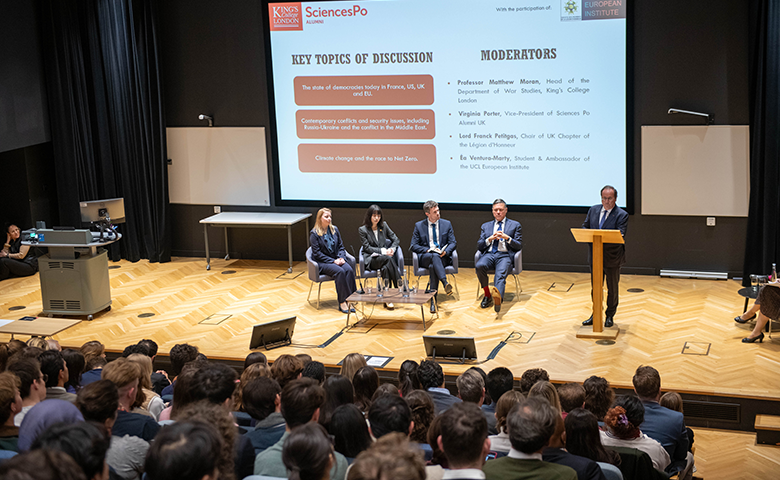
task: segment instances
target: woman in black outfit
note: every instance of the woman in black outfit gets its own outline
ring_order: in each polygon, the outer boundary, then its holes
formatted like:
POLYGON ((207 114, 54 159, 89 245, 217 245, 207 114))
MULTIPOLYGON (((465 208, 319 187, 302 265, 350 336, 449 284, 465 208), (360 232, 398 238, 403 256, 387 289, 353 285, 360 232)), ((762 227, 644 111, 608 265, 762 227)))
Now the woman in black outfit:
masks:
POLYGON ((400 278, 400 272, 394 254, 399 245, 400 241, 384 220, 381 208, 377 205, 371 205, 366 212, 364 223, 359 229, 366 268, 372 270, 381 270, 381 275, 384 280, 392 285, 396 289, 400 278), (392 244, 386 246, 388 239, 392 244))
POLYGON ((38 270, 38 260, 30 251, 31 247, 22 244, 21 233, 19 228, 12 224, 7 227, 7 236, 6 241, 0 254, 0 280, 15 277, 24 277, 34 275, 38 270))

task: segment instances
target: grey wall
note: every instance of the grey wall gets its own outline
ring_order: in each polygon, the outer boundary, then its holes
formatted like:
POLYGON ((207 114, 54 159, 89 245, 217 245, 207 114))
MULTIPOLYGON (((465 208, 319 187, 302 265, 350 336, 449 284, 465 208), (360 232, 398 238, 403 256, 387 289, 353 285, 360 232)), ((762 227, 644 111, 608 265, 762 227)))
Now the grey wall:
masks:
MULTIPOLYGON (((665 112, 671 107, 714 113, 716 124, 748 124, 748 25, 747 2, 712 0, 704 9, 700 3, 669 0, 640 0, 635 3, 633 54, 633 142, 634 205, 641 205, 641 168, 639 126, 696 123, 679 116, 669 118, 665 112)), ((198 126, 197 113, 214 113, 218 124, 226 126, 269 126, 261 2, 254 0, 235 0, 227 3, 198 0, 170 0, 161 4, 161 24, 167 120, 169 126, 198 126)), ((663 217, 632 214, 629 222, 626 272, 656 274, 661 269, 689 269, 741 273, 747 221, 743 218, 717 218, 717 227, 706 227, 702 217, 663 217)), ((569 229, 581 225, 584 214, 510 212, 524 227, 524 268, 551 270, 587 270, 585 247, 574 244, 569 229)), ((237 230, 231 232, 231 254, 249 258, 286 259, 286 239, 282 230, 237 230)), ((197 220, 213 213, 211 206, 174 205, 174 255, 203 255, 203 233, 197 220)), ((444 216, 452 221, 460 244, 459 251, 464 264, 471 265, 480 223, 492 219, 487 204, 483 212, 443 210, 444 216)), ((357 229, 365 212, 363 208, 334 208, 334 222, 341 227, 346 245, 359 245, 357 229)), ((386 209, 385 218, 408 246, 414 222, 423 217, 421 210, 386 209)), ((302 261, 305 244, 302 226, 295 233, 296 258, 302 261)), ((213 250, 224 249, 221 232, 214 230, 210 238, 213 250)), ((310 211, 314 209, 270 207, 275 211, 310 211)), ((593 193, 593 203, 599 203, 598 191, 593 193)))

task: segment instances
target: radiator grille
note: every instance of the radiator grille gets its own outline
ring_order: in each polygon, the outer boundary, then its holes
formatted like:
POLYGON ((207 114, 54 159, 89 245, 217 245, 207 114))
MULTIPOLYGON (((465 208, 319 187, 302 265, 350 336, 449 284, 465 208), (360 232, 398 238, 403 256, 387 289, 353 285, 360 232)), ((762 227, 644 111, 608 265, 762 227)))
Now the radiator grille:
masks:
POLYGON ((713 420, 729 422, 740 422, 741 414, 741 408, 740 404, 731 403, 713 402, 694 401, 684 400, 683 407, 685 416, 698 419, 713 420))

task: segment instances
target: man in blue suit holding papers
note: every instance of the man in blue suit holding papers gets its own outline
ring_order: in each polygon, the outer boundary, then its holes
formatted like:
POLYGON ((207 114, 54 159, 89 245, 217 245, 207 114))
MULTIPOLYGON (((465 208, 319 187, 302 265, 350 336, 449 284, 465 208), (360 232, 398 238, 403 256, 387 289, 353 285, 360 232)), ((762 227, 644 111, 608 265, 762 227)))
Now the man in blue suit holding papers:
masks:
MULTIPOLYGON (((430 278, 429 291, 437 292, 440 280, 448 296, 452 293, 452 287, 447 280, 445 267, 452 264, 452 254, 456 248, 457 244, 450 221, 440 218, 439 206, 437 202, 430 200, 424 204, 424 211, 427 219, 417 222, 414 229, 410 250, 418 254, 420 266, 429 270, 430 278)), ((435 312, 435 302, 432 298, 430 309, 431 313, 435 312)))
POLYGON ((481 303, 481 308, 487 308, 494 304, 495 311, 499 313, 504 294, 506 279, 513 266, 514 254, 522 249, 522 228, 519 222, 506 218, 508 209, 505 201, 499 198, 493 202, 492 212, 495 220, 482 224, 478 247, 481 255, 476 264, 476 273, 485 295, 481 303), (489 288, 488 270, 495 270, 494 287, 489 288))

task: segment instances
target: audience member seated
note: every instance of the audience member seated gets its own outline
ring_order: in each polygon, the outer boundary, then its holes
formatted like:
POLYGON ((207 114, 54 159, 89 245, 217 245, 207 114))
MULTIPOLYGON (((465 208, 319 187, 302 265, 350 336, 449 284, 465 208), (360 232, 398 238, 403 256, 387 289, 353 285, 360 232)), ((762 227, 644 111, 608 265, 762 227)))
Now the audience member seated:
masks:
MULTIPOLYGON (((171 384, 165 371, 160 370, 158 371, 154 371, 151 375, 152 390, 159 395, 161 395, 164 388, 171 384)), ((138 345, 144 348, 146 350, 139 352, 149 357, 154 366, 154 361, 158 352, 158 345, 154 340, 148 339, 144 339, 138 342, 138 345)))
POLYGON ((43 351, 49 350, 47 342, 45 338, 38 336, 31 336, 26 343, 28 347, 34 347, 39 348, 43 351))
POLYGON ((406 436, 400 433, 391 433, 383 437, 376 442, 367 450, 361 453, 356 459, 350 470, 348 480, 387 480, 391 479, 420 480, 426 479, 426 472, 425 465, 417 449, 410 445, 406 436))
POLYGON ((93 424, 86 422, 80 422, 73 424, 59 424, 53 425, 40 435, 32 445, 31 450, 41 449, 51 451, 60 451, 71 457, 79 466, 88 480, 109 480, 109 466, 106 462, 106 455, 109 445, 108 436, 105 431, 93 424))
POLYGON ((379 387, 379 379, 376 371, 373 367, 365 366, 359 369, 354 375, 352 379, 355 394, 354 397, 354 402, 362 412, 368 412, 371 405, 371 400, 374 394, 379 387))
POLYGON ((19 378, 12 373, 3 371, 0 375, 0 450, 13 451, 18 451, 18 447, 19 427, 14 425, 14 416, 18 414, 22 408, 22 400, 19 392, 20 382, 19 378))
POLYGON ((152 390, 151 376, 152 374, 152 362, 150 357, 140 353, 134 353, 127 357, 128 361, 132 362, 138 365, 140 373, 139 380, 139 390, 142 394, 142 401, 140 408, 149 413, 157 422, 159 419, 159 415, 165 407, 164 403, 159 395, 152 390))
POLYGON ((410 440, 419 444, 426 452, 426 456, 429 460, 433 452, 428 444, 427 436, 429 428, 435 416, 433 401, 428 393, 422 390, 412 390, 404 398, 408 405, 411 411, 411 419, 414 425, 410 436, 410 440))
POLYGON ((317 380, 320 385, 324 384, 325 378, 325 369, 324 364, 318 361, 311 361, 306 363, 303 369, 301 376, 317 380))
MULTIPOLYGON (((320 409, 324 403, 325 395, 323 388, 313 379, 303 378, 289 382, 283 389, 281 396, 281 411, 286 423, 286 431, 278 442, 256 456, 254 470, 255 475, 263 475, 275 477, 286 477, 287 473, 282 460, 283 445, 293 428, 311 422, 318 422, 320 409)), ((348 463, 343 455, 335 453, 335 461, 330 473, 330 480, 344 480, 348 463)))
POLYGON ((596 376, 590 376, 583 384, 586 394, 584 408, 594 413, 600 423, 603 425, 604 417, 614 401, 615 393, 606 379, 596 376))
POLYGON ((506 454, 510 452, 511 446, 507 426, 507 418, 511 410, 519 403, 525 399, 521 392, 513 390, 509 390, 502 395, 496 403, 495 417, 498 434, 489 436, 491 443, 491 450, 497 452, 506 454))
POLYGON ((325 402, 321 409, 319 417, 319 423, 328 430, 330 429, 330 422, 333 412, 340 406, 354 403, 354 390, 352 384, 347 378, 337 374, 331 376, 324 382, 323 386, 325 393, 325 402))
POLYGON ((456 479, 484 479, 485 475, 482 470, 486 457, 490 450, 490 441, 487 434, 487 421, 478 406, 471 402, 464 402, 452 406, 442 414, 441 427, 441 434, 437 439, 439 446, 448 458, 449 470, 444 472, 443 480, 456 479))
POLYGON ((13 362, 8 365, 8 371, 20 379, 20 385, 19 389, 22 400, 22 410, 14 416, 14 426, 20 426, 25 415, 32 407, 45 399, 46 395, 45 378, 40 370, 40 365, 37 360, 24 358, 13 362))
POLYGON ((251 365, 256 363, 260 363, 268 365, 267 357, 261 352, 253 352, 248 354, 244 362, 244 369, 247 369, 251 365))
POLYGON ((173 391, 172 399, 169 406, 164 409, 160 415, 159 423, 169 422, 176 413, 178 409, 182 408, 193 401, 190 397, 190 389, 189 385, 194 381, 198 371, 205 363, 197 359, 186 364, 181 371, 177 378, 173 391))
MULTIPOLYGON (((673 391, 669 391, 660 397, 659 404, 664 407, 677 412, 683 413, 683 400, 680 394, 673 391)), ((692 429, 686 426, 686 432, 688 440, 688 451, 693 452, 694 434, 692 429)))
POLYGON ((537 479, 577 480, 577 473, 569 467, 543 461, 542 452, 547 445, 561 416, 546 400, 537 397, 525 399, 511 410, 507 420, 508 430, 512 448, 507 456, 486 462, 483 469, 488 480, 537 479))
POLYGON ((456 378, 456 384, 458 391, 458 396, 463 402, 467 402, 477 404, 478 407, 481 407, 485 398, 485 394, 484 381, 481 375, 476 371, 469 369, 456 378))
POLYGON ((428 461, 428 465, 426 468, 429 478, 441 478, 444 470, 448 468, 448 461, 446 456, 438 443, 438 439, 441 434, 441 416, 435 416, 429 428, 427 436, 428 444, 431 448, 433 453, 432 458, 428 461))
POLYGON ((560 414, 562 411, 561 405, 557 390, 549 381, 540 380, 532 386, 527 395, 528 398, 535 397, 540 397, 545 398, 560 414))
POLYGON ((328 474, 334 464, 334 457, 333 446, 326 430, 317 423, 310 422, 293 429, 283 445, 282 460, 287 471, 287 479, 292 480, 323 480, 329 478, 328 474))
POLYGON ((170 385, 164 388, 161 394, 161 396, 165 397, 173 394, 174 385, 177 378, 186 364, 195 360, 199 354, 198 347, 187 344, 177 344, 169 351, 169 359, 171 366, 171 371, 168 376, 173 378, 170 385))
POLYGON ((303 367, 305 368, 305 366, 309 363, 313 361, 311 355, 303 353, 299 353, 294 356, 300 360, 303 367))
POLYGON ((303 362, 298 358, 292 355, 284 354, 278 357, 273 363, 271 367, 271 375, 279 384, 282 389, 290 382, 300 378, 303 370, 303 362))
POLYGON ((575 470, 578 480, 607 480, 598 464, 591 459, 573 454, 567 451, 566 446, 566 435, 563 417, 559 418, 557 422, 555 430, 549 441, 547 446, 542 453, 544 461, 561 465, 567 466, 575 470))
POLYGON ((364 356, 359 353, 350 353, 343 359, 340 374, 352 381, 355 374, 360 368, 367 366, 367 363, 364 356))
POLYGON ((244 387, 251 381, 263 377, 271 377, 270 369, 266 364, 260 363, 255 363, 244 369, 241 375, 237 386, 234 392, 233 403, 234 414, 240 426, 250 426, 250 423, 243 423, 244 415, 248 418, 252 419, 246 412, 244 405, 243 395, 244 387), (243 413, 243 415, 239 415, 239 413, 243 413))
POLYGON ((418 376, 422 389, 428 392, 434 403, 436 416, 447 410, 452 405, 461 402, 461 399, 454 396, 445 387, 445 379, 442 368, 436 361, 425 360, 421 362, 418 372, 418 376))
POLYGON ((689 452, 688 437, 683 415, 682 413, 663 407, 659 403, 661 395, 661 380, 659 372, 651 366, 639 366, 636 371, 633 380, 634 389, 642 403, 645 411, 642 426, 643 433, 660 443, 666 450, 672 462, 666 472, 672 474, 680 472, 679 479, 684 480, 691 478, 694 461, 693 455, 689 452))
POLYGON ((400 393, 398 389, 394 384, 390 383, 383 383, 377 388, 371 398, 371 403, 375 402, 379 397, 386 395, 392 395, 400 397, 400 393))
POLYGON ((69 372, 61 353, 56 351, 45 351, 39 355, 39 359, 41 371, 47 377, 46 384, 47 390, 46 399, 56 399, 65 400, 74 403, 76 398, 76 394, 68 393, 64 387, 69 378, 69 372))
POLYGON ((617 468, 621 462, 621 457, 613 450, 602 446, 597 417, 591 412, 582 408, 575 408, 569 412, 564 422, 566 437, 566 449, 569 453, 596 461, 607 478, 611 478, 609 470, 615 478, 621 471, 617 468))
POLYGON ((482 408, 488 424, 488 431, 489 435, 495 435, 499 434, 496 424, 496 414, 497 402, 505 392, 513 390, 514 386, 514 379, 510 370, 504 367, 498 367, 488 372, 486 384, 486 390, 493 402, 489 405, 483 405, 482 408))
POLYGON ((110 437, 110 443, 106 456, 106 462, 120 478, 127 480, 139 480, 143 474, 144 461, 149 447, 149 443, 138 437, 127 435, 121 436, 111 435, 118 411, 119 403, 119 395, 116 387, 110 380, 101 380, 91 383, 78 392, 76 405, 82 414, 85 421, 92 422, 103 426, 110 437))
POLYGON ((107 364, 104 345, 98 341, 89 341, 81 346, 80 350, 84 357, 85 362, 84 371, 81 378, 81 387, 85 386, 93 382, 101 379, 102 369, 107 364))
POLYGON ((282 390, 277 381, 267 377, 262 377, 249 381, 243 388, 243 406, 245 410, 256 422, 254 430, 247 432, 246 437, 250 439, 256 455, 278 442, 285 432, 285 421, 281 413, 281 400, 280 395, 282 390))
POLYGON ((405 360, 400 366, 398 374, 398 383, 401 394, 404 398, 410 391, 421 389, 421 386, 417 374, 419 367, 418 363, 413 360, 405 360))
POLYGON ((163 428, 152 446, 146 459, 145 468, 147 480, 215 480, 219 478, 218 462, 220 453, 223 449, 223 441, 214 427, 202 421, 193 421, 189 422, 179 422, 163 428))
POLYGON ((38 270, 38 260, 36 255, 31 251, 31 247, 27 245, 22 245, 21 231, 16 225, 10 224, 6 230, 6 240, 0 253, 0 280, 4 280, 10 278, 33 276, 38 270))
POLYGON ((622 395, 616 398, 614 407, 607 412, 604 421, 607 431, 600 431, 602 442, 605 446, 624 447, 634 448, 643 451, 649 455, 655 468, 663 471, 670 465, 670 457, 662 445, 642 432, 640 428, 644 420, 645 409, 641 401, 634 396, 622 395))
POLYGON ((330 424, 329 433, 333 436, 335 449, 337 452, 342 454, 347 460, 350 465, 359 454, 370 447, 372 443, 372 439, 365 418, 358 408, 353 404, 350 403, 339 406, 332 414, 330 424))
POLYGON ((0 463, 0 478, 6 479, 43 480, 88 480, 77 463, 68 455, 60 451, 39 449, 25 454, 19 455, 0 463), (34 476, 30 472, 30 465, 35 465, 34 476))
POLYGON ((374 404, 372 404, 367 416, 370 432, 376 440, 387 434, 393 432, 398 432, 408 436, 412 433, 413 427, 411 412, 408 404, 399 396, 387 395, 379 398, 374 404))
POLYGON ((69 372, 69 377, 64 386, 68 393, 76 394, 81 387, 81 379, 85 364, 84 356, 80 351, 69 348, 61 351, 64 360, 69 372))
POLYGON ((63 400, 53 399, 49 399, 39 403, 29 410, 22 423, 19 429, 19 437, 18 446, 20 453, 29 450, 31 446, 40 434, 53 424, 61 423, 73 424, 84 420, 82 415, 76 407, 71 403, 63 400))
POLYGON ((567 383, 558 387, 557 391, 561 406, 563 419, 565 419, 568 413, 575 408, 583 408, 586 396, 584 387, 580 384, 576 383, 567 383))
POLYGON ((530 390, 538 381, 549 381, 549 376, 546 370, 539 368, 534 368, 524 371, 520 379, 519 384, 520 392, 527 397, 530 390))
POLYGON ((117 387, 119 395, 119 410, 112 431, 112 435, 120 436, 129 435, 138 437, 150 442, 160 429, 160 425, 150 416, 131 412, 133 404, 136 400, 136 395, 140 374, 140 367, 124 358, 119 358, 104 366, 101 378, 111 381, 117 387))

